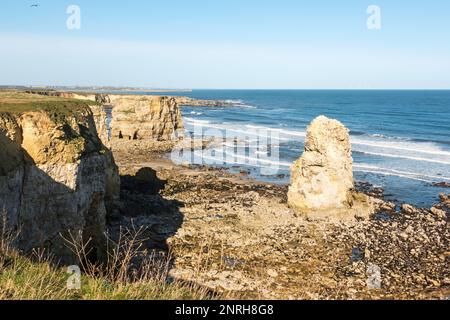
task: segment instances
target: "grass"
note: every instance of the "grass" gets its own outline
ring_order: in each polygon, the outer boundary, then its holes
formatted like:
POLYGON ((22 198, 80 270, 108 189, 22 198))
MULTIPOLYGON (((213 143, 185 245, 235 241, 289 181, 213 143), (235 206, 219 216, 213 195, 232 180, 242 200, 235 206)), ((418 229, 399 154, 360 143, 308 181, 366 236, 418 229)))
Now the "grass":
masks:
POLYGON ((16 91, 0 91, 0 112, 4 112, 16 114, 20 114, 33 111, 43 111, 52 114, 57 114, 59 119, 62 116, 72 115, 79 112, 84 112, 89 102, 90 106, 94 104, 98 105, 98 103, 93 101, 88 102, 83 100, 71 99, 45 96, 16 91))
POLYGON ((27 257, 14 249, 12 244, 17 237, 13 237, 6 230, 4 218, 0 225, 0 300, 201 300, 219 298, 198 285, 179 282, 167 282, 167 276, 169 263, 151 256, 140 263, 140 267, 136 270, 134 262, 138 256, 141 242, 138 238, 142 231, 126 232, 120 237, 120 241, 109 251, 107 265, 96 265, 89 262, 86 258, 88 254, 86 251, 87 245, 77 245, 73 240, 67 241, 79 257, 81 267, 84 271, 81 277, 81 289, 71 290, 68 286, 68 280, 71 275, 66 268, 55 267, 52 258, 39 251, 34 251, 32 255, 27 257))
MULTIPOLYGON (((93 142, 88 145, 95 151, 103 151, 103 146, 100 146, 99 141, 87 127, 86 122, 87 116, 92 112, 89 106, 94 104, 98 105, 98 103, 93 101, 89 101, 32 94, 21 91, 0 91, 0 118, 18 118, 22 115, 28 112, 41 112, 45 113, 56 127, 64 131, 64 135, 65 143, 72 146, 72 150, 74 154, 81 154, 86 148, 88 142, 93 142)), ((65 153, 70 153, 68 149, 65 153)))
POLYGON ((99 276, 95 277, 86 274, 81 277, 81 290, 71 290, 66 286, 70 276, 65 268, 55 268, 46 259, 40 260, 35 257, 30 258, 22 256, 16 252, 11 252, 0 257, 0 300, 171 300, 212 299, 206 290, 194 285, 179 283, 169 283, 157 278, 144 278, 137 281, 112 281, 107 278, 99 276))

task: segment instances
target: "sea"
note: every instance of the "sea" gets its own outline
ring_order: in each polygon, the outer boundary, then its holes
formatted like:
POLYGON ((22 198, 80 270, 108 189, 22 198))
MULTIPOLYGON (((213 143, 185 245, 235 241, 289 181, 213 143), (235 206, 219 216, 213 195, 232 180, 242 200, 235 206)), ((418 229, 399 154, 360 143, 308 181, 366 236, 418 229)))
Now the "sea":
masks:
POLYGON ((221 143, 215 143, 213 150, 197 151, 195 158, 190 155, 185 158, 196 164, 208 164, 238 172, 247 171, 252 178, 270 183, 289 184, 291 165, 302 155, 307 127, 313 119, 321 115, 341 121, 350 131, 354 162, 354 175, 357 182, 365 182, 384 189, 386 198, 399 203, 408 203, 421 207, 429 207, 438 202, 439 193, 450 193, 450 189, 436 186, 435 183, 450 183, 450 91, 442 90, 405 91, 389 90, 195 90, 191 92, 169 93, 194 98, 226 101, 229 105, 225 107, 199 107, 181 106, 187 135, 216 137, 221 143), (245 141, 243 152, 237 152, 238 141, 245 141))

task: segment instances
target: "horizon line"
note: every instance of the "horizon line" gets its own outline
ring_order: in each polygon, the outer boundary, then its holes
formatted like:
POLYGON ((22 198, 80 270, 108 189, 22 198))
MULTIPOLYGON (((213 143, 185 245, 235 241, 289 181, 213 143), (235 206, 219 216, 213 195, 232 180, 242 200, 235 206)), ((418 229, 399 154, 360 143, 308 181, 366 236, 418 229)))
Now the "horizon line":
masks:
POLYGON ((446 88, 379 88, 204 88, 200 87, 194 88, 176 88, 154 87, 128 86, 92 85, 6 85, 0 84, 0 89, 15 88, 57 88, 78 89, 76 88, 85 89, 105 89, 118 90, 122 89, 129 90, 141 90, 164 91, 175 91, 173 92, 182 91, 205 90, 221 90, 236 91, 243 90, 250 91, 248 90, 261 91, 333 91, 449 91, 450 87, 446 88))

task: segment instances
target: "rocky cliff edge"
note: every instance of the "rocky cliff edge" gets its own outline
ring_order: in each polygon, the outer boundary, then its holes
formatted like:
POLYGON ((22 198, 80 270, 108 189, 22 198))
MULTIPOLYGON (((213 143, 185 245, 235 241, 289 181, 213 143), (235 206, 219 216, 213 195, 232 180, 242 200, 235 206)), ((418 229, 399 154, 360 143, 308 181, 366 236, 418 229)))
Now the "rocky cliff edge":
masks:
POLYGON ((0 211, 3 215, 2 224, 19 235, 15 244, 18 248, 28 253, 35 249, 46 249, 53 254, 63 263, 74 263, 76 258, 65 239, 90 242, 91 255, 93 259, 100 259, 105 253, 105 222, 108 214, 113 214, 119 196, 120 182, 118 172, 112 154, 102 143, 98 135, 92 111, 85 101, 30 95, 23 93, 1 92, 0 98, 0 211))

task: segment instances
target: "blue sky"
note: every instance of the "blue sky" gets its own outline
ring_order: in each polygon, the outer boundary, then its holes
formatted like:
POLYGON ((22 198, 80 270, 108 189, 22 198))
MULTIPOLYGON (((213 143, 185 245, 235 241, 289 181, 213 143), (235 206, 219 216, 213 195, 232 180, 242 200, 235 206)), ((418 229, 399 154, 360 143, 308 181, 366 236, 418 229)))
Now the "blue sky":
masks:
POLYGON ((104 85, 170 88, 343 88, 450 88, 450 0, 411 1, 399 0, 348 0, 344 1, 326 0, 305 1, 299 0, 230 0, 90 1, 11 0, 2 2, 0 9, 0 84, 48 85, 104 85), (369 30, 365 24, 369 15, 365 12, 370 4, 381 7, 381 30, 369 30), (66 9, 73 3, 81 8, 81 30, 68 30, 66 9), (34 3, 40 4, 36 9, 29 6, 34 3))

